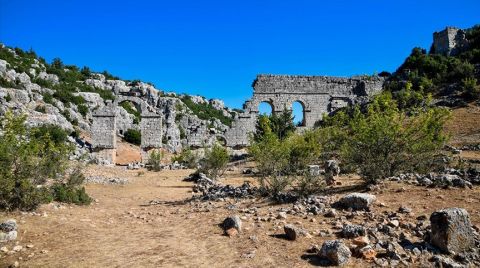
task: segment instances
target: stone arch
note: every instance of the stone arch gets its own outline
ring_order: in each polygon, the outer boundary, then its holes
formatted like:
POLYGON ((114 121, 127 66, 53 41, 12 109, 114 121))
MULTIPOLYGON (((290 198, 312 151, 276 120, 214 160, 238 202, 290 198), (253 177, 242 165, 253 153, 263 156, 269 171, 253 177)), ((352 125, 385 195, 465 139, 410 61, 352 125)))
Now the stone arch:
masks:
POLYGON ((257 114, 259 115, 261 114, 260 107, 263 105, 261 104, 265 104, 269 106, 270 106, 270 114, 274 114, 276 110, 275 111, 275 106, 273 101, 269 100, 264 100, 266 101, 259 101, 257 107, 256 106, 257 114))
POLYGON ((301 114, 302 118, 301 121, 299 121, 297 126, 300 127, 305 127, 306 125, 306 109, 307 107, 304 101, 298 99, 293 101, 292 101, 290 105, 290 108, 294 116, 296 116, 295 113, 295 107, 294 107, 296 103, 300 104, 301 114))

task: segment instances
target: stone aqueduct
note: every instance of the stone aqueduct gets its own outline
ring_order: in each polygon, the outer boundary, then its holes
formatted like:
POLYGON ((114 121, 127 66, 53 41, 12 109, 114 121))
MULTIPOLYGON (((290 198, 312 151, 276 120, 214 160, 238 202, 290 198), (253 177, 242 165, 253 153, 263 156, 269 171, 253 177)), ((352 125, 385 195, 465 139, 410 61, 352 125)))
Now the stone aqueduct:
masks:
POLYGON ((277 113, 287 109, 292 109, 293 102, 300 102, 303 107, 303 122, 302 126, 306 128, 312 128, 317 121, 321 120, 324 114, 328 114, 339 108, 356 103, 375 93, 381 91, 383 85, 384 79, 377 76, 370 77, 362 76, 346 78, 341 77, 313 76, 273 75, 258 75, 253 83, 254 93, 252 98, 244 103, 244 111, 234 122, 232 128, 225 133, 228 147, 240 147, 248 145, 248 139, 249 133, 255 131, 255 126, 259 112, 258 108, 260 103, 266 102, 271 105, 273 113, 277 113))
MULTIPOLYGON (((299 102, 303 107, 303 122, 302 127, 311 128, 320 120, 324 114, 328 114, 339 108, 359 102, 371 95, 381 91, 384 80, 380 77, 361 76, 347 78, 339 77, 317 76, 269 75, 258 75, 253 83, 254 93, 252 98, 244 103, 244 112, 239 114, 231 128, 223 134, 227 147, 242 147, 248 145, 249 133, 255 131, 255 126, 259 113, 258 106, 264 101, 271 105, 273 114, 288 109, 292 109, 293 102, 299 102)), ((153 148, 160 148, 162 144, 162 117, 144 101, 138 97, 121 95, 116 98, 115 103, 109 103, 93 115, 94 119, 92 127, 92 142, 98 157, 114 163, 116 144, 116 127, 115 112, 117 104, 126 101, 134 102, 141 110, 141 123, 140 127, 142 135, 141 146, 143 153, 153 148)))

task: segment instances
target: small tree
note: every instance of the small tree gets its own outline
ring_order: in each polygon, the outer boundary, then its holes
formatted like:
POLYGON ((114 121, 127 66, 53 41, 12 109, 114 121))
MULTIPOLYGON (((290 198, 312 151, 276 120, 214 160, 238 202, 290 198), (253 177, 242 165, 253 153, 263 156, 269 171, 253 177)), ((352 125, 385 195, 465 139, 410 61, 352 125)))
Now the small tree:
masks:
POLYGON ((148 163, 149 169, 157 172, 162 170, 162 165, 161 161, 163 160, 164 156, 164 155, 163 151, 156 150, 152 150, 150 154, 149 155, 148 163))
POLYGON ((194 152, 188 148, 184 148, 180 154, 172 158, 173 163, 174 162, 176 161, 183 164, 188 168, 190 168, 192 169, 197 167, 199 162, 199 158, 198 154, 194 152))
POLYGON ((227 164, 229 160, 229 156, 227 150, 222 145, 216 144, 211 148, 206 150, 204 158, 200 162, 200 167, 199 171, 214 179, 216 179, 224 174, 227 164))
POLYGON ((448 139, 442 128, 449 116, 449 112, 444 109, 434 108, 420 109, 413 111, 411 116, 407 116, 404 112, 398 109, 398 104, 392 98, 390 94, 386 93, 376 97, 370 105, 366 113, 362 113, 358 107, 354 109, 352 117, 339 120, 329 120, 340 122, 330 127, 329 131, 339 133, 342 138, 336 139, 343 143, 333 147, 339 148, 339 154, 343 162, 357 169, 364 179, 370 183, 404 172, 425 172, 433 165, 435 157, 448 139))
POLYGON ((37 128, 26 128, 24 123, 27 116, 14 116, 9 110, 1 121, 2 130, 0 136, 0 209, 7 210, 21 209, 22 210, 34 210, 40 203, 51 200, 50 192, 44 183, 48 180, 60 181, 64 177, 68 164, 68 157, 74 148, 66 141, 67 135, 63 130, 58 127, 52 126, 44 126, 37 128))

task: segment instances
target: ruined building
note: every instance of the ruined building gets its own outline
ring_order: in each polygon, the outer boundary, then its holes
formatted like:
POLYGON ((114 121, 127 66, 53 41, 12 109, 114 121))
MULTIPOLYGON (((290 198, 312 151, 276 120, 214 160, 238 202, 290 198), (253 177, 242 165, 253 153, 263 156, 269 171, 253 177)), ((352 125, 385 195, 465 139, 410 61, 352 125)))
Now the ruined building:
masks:
POLYGON ((232 147, 238 147, 247 146, 249 133, 254 132, 257 119, 259 113, 258 108, 260 103, 265 102, 270 104, 273 113, 277 113, 287 109, 292 109, 293 102, 299 102, 303 107, 303 122, 301 127, 308 128, 312 128, 317 121, 321 120, 324 114, 328 114, 339 108, 343 107, 363 101, 369 96, 382 90, 384 79, 377 76, 362 76, 346 78, 340 77, 314 76, 274 75, 258 75, 253 84, 254 92, 253 97, 244 103, 244 112, 238 115, 232 126, 232 128, 226 131, 225 136, 227 146, 232 147))
POLYGON ((465 50, 468 46, 468 41, 466 37, 465 31, 455 27, 446 27, 445 29, 439 32, 433 32, 433 43, 432 52, 437 54, 441 54, 447 56, 454 56, 465 50))

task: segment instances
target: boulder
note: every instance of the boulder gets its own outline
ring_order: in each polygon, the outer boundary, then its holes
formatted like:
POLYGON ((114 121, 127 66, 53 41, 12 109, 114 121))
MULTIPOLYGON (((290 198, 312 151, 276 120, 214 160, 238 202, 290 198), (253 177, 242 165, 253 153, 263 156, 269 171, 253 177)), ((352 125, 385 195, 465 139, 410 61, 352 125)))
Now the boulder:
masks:
POLYGON ((230 229, 234 229, 239 232, 241 231, 242 226, 242 222, 239 216, 235 215, 236 216, 230 216, 224 219, 222 226, 225 232, 226 233, 228 234, 230 229))
POLYGON ((17 224, 15 220, 14 219, 10 219, 6 221, 1 223, 0 224, 0 242, 5 242, 9 241, 14 240, 17 238, 17 224))
POLYGON ((346 224, 348 225, 344 225, 341 232, 343 237, 346 238, 353 238, 361 236, 364 236, 366 233, 366 231, 364 227, 360 225, 350 224, 346 224))
POLYGON ((338 240, 330 240, 324 242, 320 250, 319 255, 320 257, 328 259, 331 263, 333 265, 342 265, 348 262, 348 261, 351 256, 351 252, 350 250, 342 241, 338 240))
POLYGON ((296 240, 299 235, 299 229, 295 227, 295 226, 291 224, 288 224, 284 226, 284 231, 287 239, 292 241, 296 240))
POLYGON ((352 208, 350 209, 357 210, 368 210, 370 206, 376 199, 374 195, 362 193, 352 193, 346 195, 340 199, 337 203, 340 206, 347 209, 352 208))
POLYGON ((472 228, 468 213, 465 209, 459 208, 449 208, 433 212, 430 217, 431 229, 430 243, 445 252, 451 253, 453 252, 457 253, 471 250, 475 246, 475 242, 472 228))

